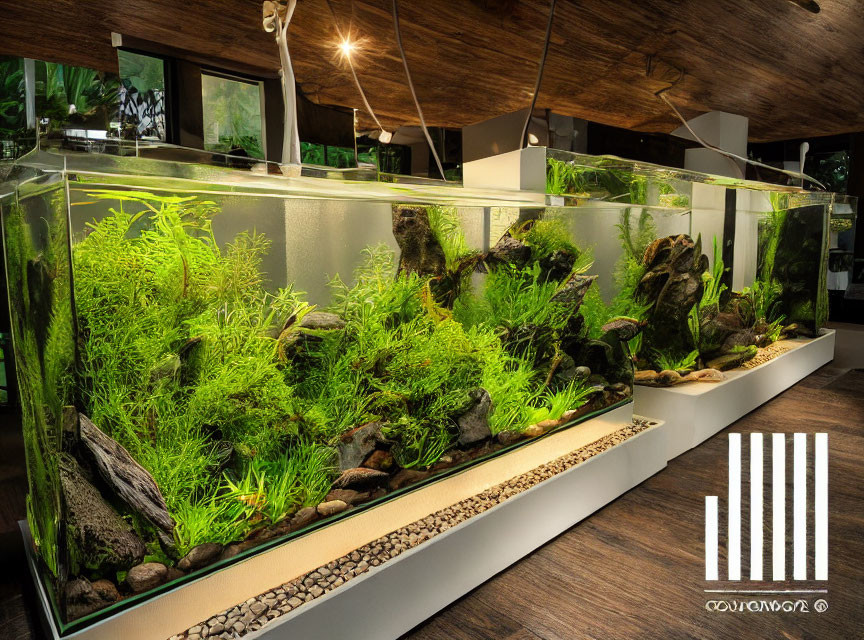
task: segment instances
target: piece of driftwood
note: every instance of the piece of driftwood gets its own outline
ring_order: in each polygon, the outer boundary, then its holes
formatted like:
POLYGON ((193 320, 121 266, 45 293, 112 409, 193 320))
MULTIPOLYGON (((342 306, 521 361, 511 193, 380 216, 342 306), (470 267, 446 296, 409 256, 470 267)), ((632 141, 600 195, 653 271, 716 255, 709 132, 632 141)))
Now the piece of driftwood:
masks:
POLYGON ((163 497, 153 477, 118 443, 99 429, 87 416, 79 413, 80 434, 81 442, 91 455, 101 476, 120 498, 154 525, 168 533, 173 532, 174 522, 168 511, 163 497))

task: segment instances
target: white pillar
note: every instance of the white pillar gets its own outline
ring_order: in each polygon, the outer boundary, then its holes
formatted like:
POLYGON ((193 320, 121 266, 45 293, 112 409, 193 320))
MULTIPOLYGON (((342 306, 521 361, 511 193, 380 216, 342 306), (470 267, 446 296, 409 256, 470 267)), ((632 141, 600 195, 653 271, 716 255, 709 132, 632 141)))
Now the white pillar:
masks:
MULTIPOLYGON (((722 149, 746 158, 747 150, 748 126, 749 121, 746 117, 718 111, 712 111, 693 118, 687 122, 695 133, 704 141, 722 149)), ((745 174, 744 162, 736 161, 714 151, 700 147, 685 150, 685 169, 742 179, 745 174)), ((671 134, 690 140, 696 140, 686 127, 682 126, 675 130, 671 134)))

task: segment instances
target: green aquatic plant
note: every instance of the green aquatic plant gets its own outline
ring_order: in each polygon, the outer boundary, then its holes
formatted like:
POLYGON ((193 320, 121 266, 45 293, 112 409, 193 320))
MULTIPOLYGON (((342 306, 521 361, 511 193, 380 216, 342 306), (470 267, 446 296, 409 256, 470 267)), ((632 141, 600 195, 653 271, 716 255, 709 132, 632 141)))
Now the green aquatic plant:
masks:
MULTIPOLYGON (((210 222, 219 209, 206 198, 84 188, 80 205, 107 204, 108 215, 90 223, 72 253, 75 267, 79 366, 74 373, 63 366, 75 356, 75 343, 47 329, 45 379, 74 384, 75 398, 59 384, 33 403, 58 409, 73 402, 152 474, 175 522, 174 539, 180 555, 202 542, 232 543, 324 500, 335 478, 336 447, 349 429, 376 421, 398 467, 428 469, 459 444, 464 413, 476 405, 479 389, 491 397, 488 421, 490 433, 519 432, 535 422, 556 419, 588 402, 596 390, 566 350, 587 336, 578 309, 565 282, 590 268, 593 256, 577 247, 561 219, 533 221, 514 231, 531 252, 527 266, 493 265, 475 288, 463 286, 450 306, 434 295, 442 274, 397 273, 395 254, 386 247, 369 247, 350 281, 331 279, 331 305, 318 310, 291 288, 269 293, 261 265, 270 245, 262 235, 244 232, 225 245, 216 242, 210 222)), ((445 255, 447 272, 469 281, 477 254, 468 247, 454 208, 430 208, 430 226, 445 255)), ((149 559, 169 558, 170 548, 160 549, 156 530, 132 513, 125 514, 147 546, 149 559)), ((67 254, 65 228, 42 254, 47 263, 67 254)), ((44 450, 56 450, 56 422, 46 421, 44 450)), ((7 234, 19 233, 21 248, 30 253, 24 237, 33 230, 6 225, 7 234)), ((49 529, 39 536, 46 548, 57 544, 49 529)), ((56 294, 69 300, 69 287, 58 282, 56 294)), ((17 274, 27 272, 13 257, 9 265, 17 274)), ((58 323, 71 324, 71 313, 57 315, 58 323)), ((34 523, 49 513, 32 513, 34 523)))
POLYGON ((259 456, 251 459, 240 477, 233 481, 229 478, 225 479, 225 492, 219 497, 224 500, 237 500, 247 506, 246 520, 258 521, 262 518, 272 525, 305 506, 314 506, 323 501, 335 476, 333 449, 300 439, 286 447, 282 454, 268 460, 259 456))
POLYGON ((570 232, 565 221, 559 218, 530 220, 512 232, 514 238, 523 242, 531 248, 532 260, 537 261, 548 257, 557 251, 565 252, 574 256, 578 256, 582 253, 572 241, 570 232))
POLYGON ((58 188, 29 196, 46 212, 34 221, 29 220, 22 204, 3 203, 3 216, 8 286, 17 296, 10 297, 12 342, 15 355, 28 481, 27 516, 34 542, 44 566, 57 577, 68 567, 66 548, 60 544, 63 512, 58 462, 63 407, 73 401, 74 344, 73 321, 70 293, 70 271, 66 246, 67 230, 64 192, 58 188))
POLYGON ((659 350, 652 350, 652 360, 660 370, 687 371, 695 369, 697 365, 700 354, 697 349, 681 357, 674 357, 669 354, 659 350))
POLYGON ((463 230, 458 218, 458 214, 455 207, 431 206, 427 210, 429 223, 433 234, 441 246, 445 256, 446 267, 450 270, 454 269, 460 261, 473 252, 468 247, 463 230))
POLYGON ((582 178, 582 173, 574 164, 551 157, 547 157, 546 178, 546 193, 553 195, 575 194, 587 191, 587 186, 582 178))

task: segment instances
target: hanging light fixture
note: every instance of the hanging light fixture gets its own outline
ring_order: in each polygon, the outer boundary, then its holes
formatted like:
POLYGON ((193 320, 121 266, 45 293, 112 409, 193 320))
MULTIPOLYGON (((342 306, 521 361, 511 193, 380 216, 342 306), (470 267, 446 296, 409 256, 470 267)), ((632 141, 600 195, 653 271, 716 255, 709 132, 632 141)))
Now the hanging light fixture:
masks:
POLYGON ((297 109, 295 79, 287 43, 287 30, 296 7, 297 0, 266 0, 262 5, 263 27, 266 32, 275 33, 276 41, 279 49, 281 66, 281 81, 283 96, 284 110, 283 140, 281 165, 283 172, 289 175, 300 175, 301 157, 297 119, 297 109))

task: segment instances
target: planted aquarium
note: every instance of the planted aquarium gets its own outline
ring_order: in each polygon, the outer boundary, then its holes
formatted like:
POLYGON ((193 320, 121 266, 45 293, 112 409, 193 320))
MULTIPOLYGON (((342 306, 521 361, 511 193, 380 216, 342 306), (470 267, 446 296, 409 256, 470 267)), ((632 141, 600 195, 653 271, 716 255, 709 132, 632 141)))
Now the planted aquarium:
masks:
POLYGON ((29 481, 28 520, 38 566, 61 630, 71 631, 184 582, 428 483, 631 401, 634 346, 646 325, 647 301, 633 297, 634 272, 619 278, 595 238, 619 225, 623 209, 586 216, 575 208, 543 206, 511 194, 442 187, 275 177, 228 168, 128 157, 37 152, 18 160, 0 193, 15 356, 21 396, 29 481))
POLYGON ((817 337, 827 321, 828 299, 826 281, 828 261, 829 215, 835 203, 835 194, 733 179, 607 157, 595 157, 547 149, 546 166, 546 189, 549 199, 572 211, 571 217, 595 220, 589 227, 597 235, 593 253, 607 257, 601 270, 614 285, 614 294, 589 291, 585 303, 605 317, 626 317, 643 328, 627 344, 636 367, 636 383, 665 387, 685 382, 713 382, 725 379, 724 371, 761 364, 800 344, 802 340, 817 337))

